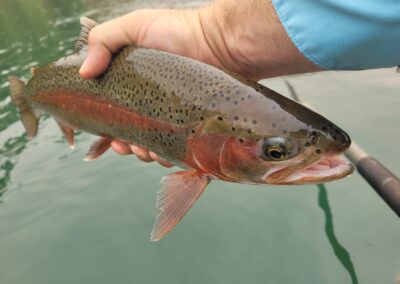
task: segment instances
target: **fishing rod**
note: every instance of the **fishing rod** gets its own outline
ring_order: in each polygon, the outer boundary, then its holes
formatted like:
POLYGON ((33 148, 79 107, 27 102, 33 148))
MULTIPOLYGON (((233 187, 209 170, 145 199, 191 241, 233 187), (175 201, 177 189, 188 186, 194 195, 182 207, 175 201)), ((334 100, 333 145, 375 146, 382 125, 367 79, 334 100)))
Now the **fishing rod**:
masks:
MULTIPOLYGON (((400 179, 376 159, 363 150, 358 144, 352 141, 351 146, 345 151, 345 155, 356 167, 361 176, 365 179, 392 210, 400 217, 400 179)), ((316 110, 298 96, 292 85, 288 81, 284 80, 293 99, 303 105, 311 109, 316 110)))

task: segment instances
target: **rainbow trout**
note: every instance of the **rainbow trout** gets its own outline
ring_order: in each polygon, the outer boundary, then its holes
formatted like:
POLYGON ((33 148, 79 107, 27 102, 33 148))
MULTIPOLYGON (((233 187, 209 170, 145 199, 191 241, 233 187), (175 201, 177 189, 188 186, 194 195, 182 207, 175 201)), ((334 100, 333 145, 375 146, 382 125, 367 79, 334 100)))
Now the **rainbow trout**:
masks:
POLYGON ((49 113, 55 118, 68 142, 73 145, 74 128, 100 136, 99 140, 92 145, 85 160, 93 160, 106 151, 113 139, 144 146, 166 160, 180 166, 183 170, 165 176, 162 180, 162 186, 157 195, 156 205, 158 212, 150 240, 158 240, 173 229, 203 192, 210 181, 216 179, 231 182, 255 184, 293 184, 320 183, 344 177, 352 173, 353 167, 338 156, 350 146, 350 138, 344 131, 320 115, 289 99, 259 84, 242 77, 195 60, 161 51, 136 47, 126 47, 114 56, 111 64, 104 74, 93 80, 84 80, 79 75, 79 69, 88 52, 87 39, 89 32, 97 23, 83 17, 81 35, 76 46, 75 53, 32 71, 33 75, 27 84, 14 77, 9 78, 12 101, 17 105, 22 122, 29 136, 36 136, 38 120, 34 110, 41 110, 49 113))

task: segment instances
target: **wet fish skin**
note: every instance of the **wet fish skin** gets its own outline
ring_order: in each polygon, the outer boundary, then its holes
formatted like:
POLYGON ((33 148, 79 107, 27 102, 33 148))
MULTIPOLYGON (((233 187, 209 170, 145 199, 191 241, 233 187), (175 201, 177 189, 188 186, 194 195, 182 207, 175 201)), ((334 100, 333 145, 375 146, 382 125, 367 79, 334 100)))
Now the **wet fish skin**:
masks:
MULTIPOLYGON (((79 129, 104 137, 91 148, 88 159, 95 158, 108 147, 110 138, 144 146, 165 159, 188 170, 168 175, 158 197, 157 205, 159 213, 152 235, 152 240, 158 240, 175 226, 204 190, 211 179, 220 179, 226 181, 259 184, 287 184, 323 182, 348 175, 353 170, 347 165, 337 171, 320 173, 304 174, 306 168, 322 160, 342 153, 350 144, 350 138, 345 132, 323 117, 263 86, 237 75, 188 58, 156 50, 128 46, 115 55, 108 70, 96 80, 84 80, 79 75, 79 69, 87 54, 87 38, 81 37, 76 53, 36 69, 25 88, 16 78, 11 78, 12 98, 20 109, 21 119, 27 123, 28 132, 35 135, 33 109, 40 109, 53 115, 63 130, 64 134, 72 144, 70 129, 79 129), (266 149, 270 147, 282 147, 286 155, 284 159, 275 160, 265 155, 266 149), (295 174, 300 177, 293 180, 295 174)), ((88 27, 92 28, 95 24, 84 20, 83 30, 88 27)))
MULTIPOLYGON (((178 162, 183 160, 187 151, 187 139, 195 135, 202 125, 208 125, 207 131, 214 132, 228 131, 230 135, 254 140, 303 132, 303 140, 314 131, 322 132, 323 124, 328 129, 337 130, 331 123, 309 110, 261 85, 228 73, 197 61, 156 50, 128 47, 121 51, 115 58, 107 72, 96 80, 85 80, 80 77, 78 71, 87 53, 86 49, 36 70, 35 75, 27 84, 28 102, 35 108, 50 112, 60 122, 97 135, 105 135, 147 147, 167 160, 178 162), (121 110, 138 114, 138 124, 130 123, 118 123, 123 118, 117 113, 121 110), (90 105, 91 100, 106 106, 102 113, 90 105), (83 109, 81 102, 86 102, 87 109, 83 109), (222 117, 222 123, 212 121, 222 117), (108 113, 104 121, 104 111, 108 113)), ((340 130, 339 140, 349 141, 348 136, 340 130)))

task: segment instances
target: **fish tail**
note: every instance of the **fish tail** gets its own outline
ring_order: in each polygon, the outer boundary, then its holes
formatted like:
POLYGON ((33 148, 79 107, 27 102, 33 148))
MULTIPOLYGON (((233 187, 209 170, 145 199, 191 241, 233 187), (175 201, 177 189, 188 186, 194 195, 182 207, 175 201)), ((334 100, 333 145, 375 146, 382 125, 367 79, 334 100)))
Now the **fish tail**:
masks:
POLYGON ((10 96, 12 101, 17 107, 19 111, 21 121, 29 137, 33 137, 36 135, 38 126, 38 119, 35 115, 25 95, 24 97, 25 83, 17 77, 11 76, 8 79, 10 86, 10 96))

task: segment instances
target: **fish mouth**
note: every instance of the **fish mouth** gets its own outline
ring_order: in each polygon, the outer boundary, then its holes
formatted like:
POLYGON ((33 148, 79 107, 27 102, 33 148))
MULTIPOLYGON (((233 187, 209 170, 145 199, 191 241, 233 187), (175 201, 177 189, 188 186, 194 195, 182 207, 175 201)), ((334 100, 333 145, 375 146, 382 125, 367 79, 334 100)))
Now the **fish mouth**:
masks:
POLYGON ((334 156, 336 157, 325 157, 308 166, 278 180, 272 183, 285 185, 286 184, 302 184, 321 183, 330 181, 342 178, 347 176, 351 174, 354 170, 354 166, 342 157, 334 156))

